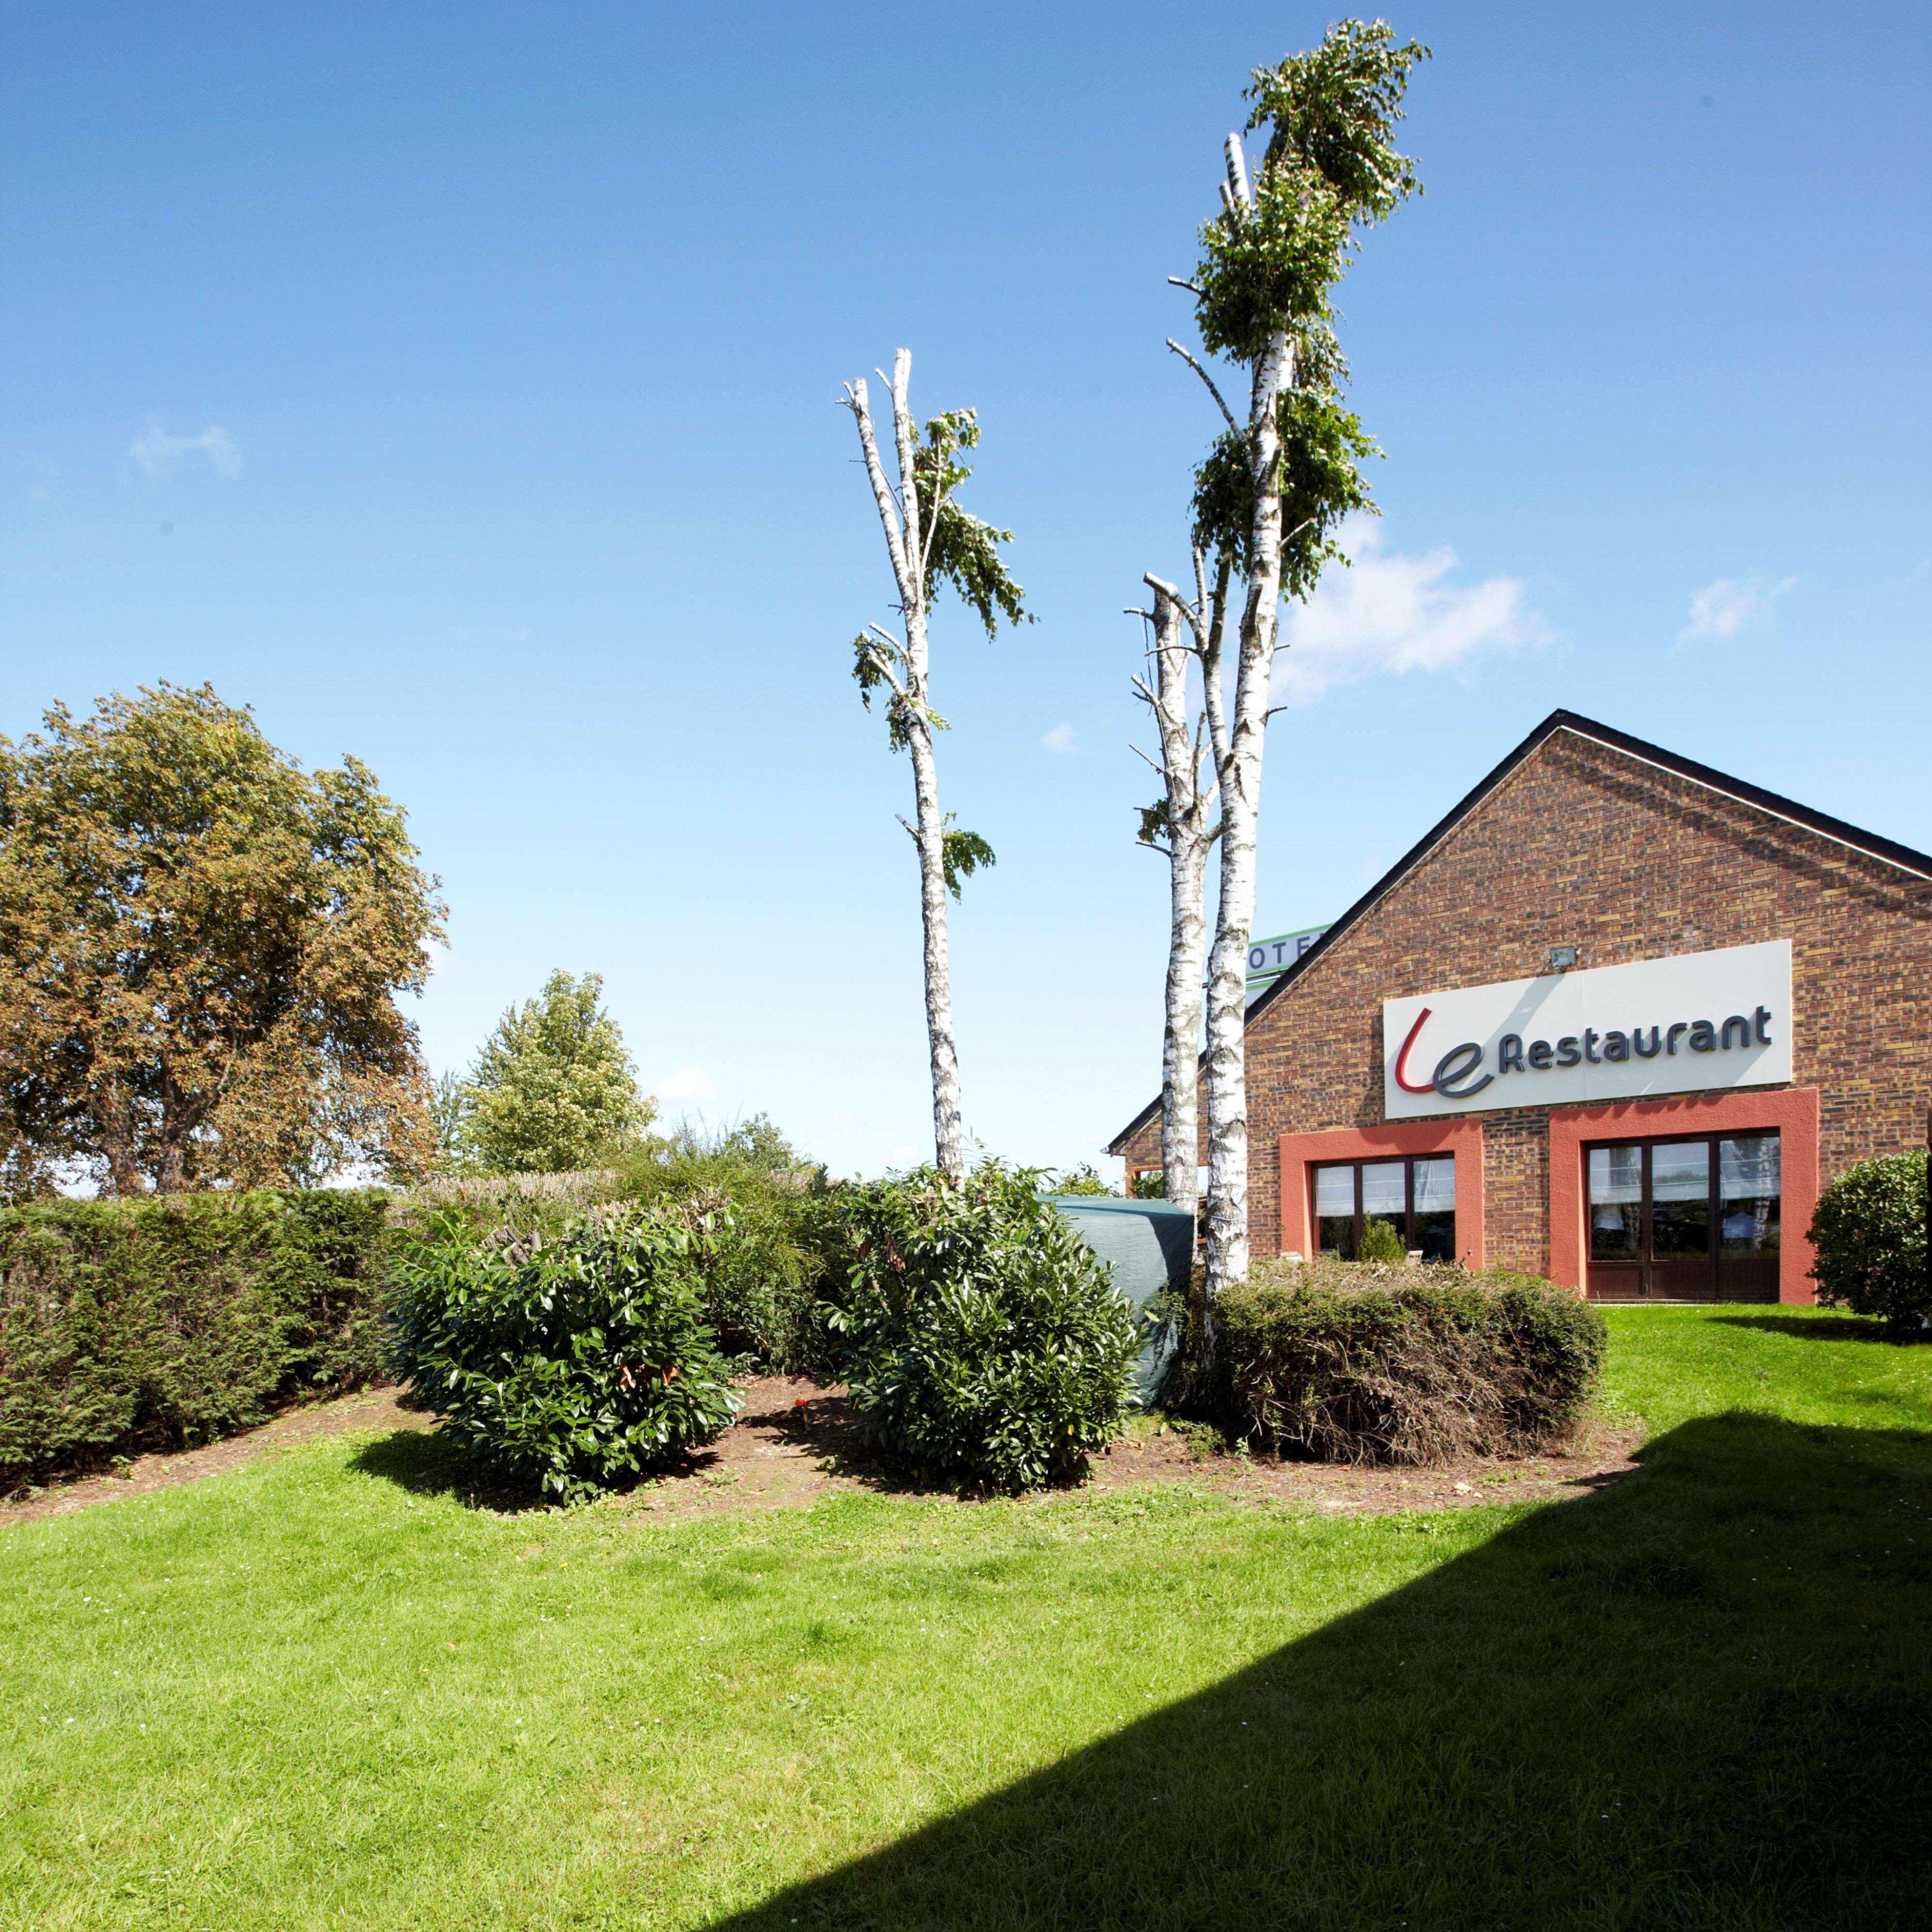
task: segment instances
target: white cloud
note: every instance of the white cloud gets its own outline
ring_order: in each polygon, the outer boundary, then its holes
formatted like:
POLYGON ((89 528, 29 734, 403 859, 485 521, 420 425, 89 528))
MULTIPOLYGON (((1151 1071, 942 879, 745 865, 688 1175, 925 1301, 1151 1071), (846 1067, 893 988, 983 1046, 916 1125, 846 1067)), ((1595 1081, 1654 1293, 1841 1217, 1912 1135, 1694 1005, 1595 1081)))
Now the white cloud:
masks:
POLYGON ((925 1150, 920 1144, 906 1143, 894 1146, 888 1157, 888 1164, 892 1168, 905 1168, 917 1164, 925 1150))
POLYGON ((1062 723, 1045 734, 1040 742, 1046 748, 1057 753, 1067 752, 1073 747, 1076 735, 1074 728, 1070 724, 1062 723))
POLYGON ((230 478, 237 476, 242 466, 242 453, 238 442, 225 428, 213 424, 194 435, 175 435, 165 431, 158 418, 151 418, 146 427, 130 444, 128 454, 150 478, 163 481, 174 475, 185 457, 204 455, 218 474, 230 478))
POLYGON ((1329 566, 1307 603, 1290 603, 1283 615, 1283 649, 1276 661, 1273 688, 1276 702, 1310 704, 1331 688, 1373 675, 1439 670, 1458 666, 1484 650, 1525 647, 1546 641, 1550 633, 1528 605, 1520 579, 1501 575, 1464 586, 1448 580, 1459 562, 1454 550, 1444 545, 1419 554, 1382 554, 1380 527, 1365 518, 1345 525, 1340 539, 1353 567, 1329 566))
POLYGON ((862 1117, 857 1112, 845 1108, 835 1108, 827 1117, 830 1125, 834 1127, 848 1127, 860 1124, 862 1117))
POLYGON ((1798 580, 1790 577, 1774 581, 1759 577, 1746 581, 1720 578, 1696 592, 1690 601, 1688 623, 1678 634, 1678 642, 1730 641, 1745 630, 1769 620, 1775 600, 1793 587, 1798 580))
POLYGON ((714 1102, 720 1097, 718 1080, 710 1070, 699 1065, 682 1068, 658 1084, 654 1090, 654 1096, 661 1104, 669 1105, 714 1102))

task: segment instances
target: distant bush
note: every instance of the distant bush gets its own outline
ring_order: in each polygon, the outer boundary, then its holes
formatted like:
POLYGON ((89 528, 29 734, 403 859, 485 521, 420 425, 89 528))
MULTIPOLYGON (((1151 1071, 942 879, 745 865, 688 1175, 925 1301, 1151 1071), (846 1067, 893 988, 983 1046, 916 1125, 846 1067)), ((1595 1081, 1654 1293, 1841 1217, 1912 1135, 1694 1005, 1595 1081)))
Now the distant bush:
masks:
POLYGON ((1264 1266, 1220 1298, 1217 1381, 1225 1420, 1238 1432, 1271 1449, 1294 1448, 1324 1460, 1420 1465, 1462 1456, 1518 1454, 1552 1444, 1572 1430, 1601 1367, 1606 1332, 1600 1312, 1567 1292, 1526 1276, 1472 1275, 1454 1266, 1400 1267, 1320 1262, 1264 1266))
POLYGON ((46 1202, 0 1211, 0 1486, 104 1462, 110 1456, 202 1443, 258 1422, 290 1400, 356 1388, 384 1372, 380 1315, 384 1271, 393 1240, 388 1196, 380 1192, 317 1191, 182 1195, 163 1199, 46 1202))
POLYGON ((652 1141, 619 1164, 612 1188, 617 1197, 648 1205, 682 1202, 722 1210, 699 1260, 706 1316, 725 1353, 742 1363, 790 1373, 829 1372, 832 1342, 825 1326, 827 1293, 837 1293, 850 1262, 839 1186, 796 1151, 764 1116, 758 1116, 708 1132, 685 1126, 652 1141))
POLYGON ((592 1209, 624 1202, 711 1214, 712 1233, 697 1256, 706 1320, 716 1332, 721 1349, 737 1364, 789 1373, 829 1372, 830 1344, 824 1325, 825 1295, 843 1281, 850 1261, 836 1184, 793 1147, 763 1114, 711 1130, 683 1125, 614 1153, 611 1166, 570 1173, 442 1178, 413 1190, 398 1211, 411 1228, 464 1223, 479 1234, 502 1226, 517 1233, 554 1235, 592 1209))
POLYGON ((1038 1174, 986 1162, 956 1186, 928 1168, 852 1192, 844 1215, 856 1253, 842 1306, 831 1318, 842 1340, 854 1407, 867 1439, 939 1472, 994 1490, 1020 1490, 1073 1475, 1121 1430, 1130 1374, 1140 1343, 1137 1321, 1091 1251, 1037 1191, 1038 1174))
POLYGON ((1808 1232, 1817 1252, 1812 1272, 1820 1302, 1882 1318, 1896 1332, 1916 1331, 1932 1314, 1932 1282, 1928 1282, 1926 1229, 1928 1156, 1922 1149, 1859 1162, 1834 1179, 1822 1192, 1808 1232))
POLYGON ((664 1466, 717 1436, 736 1415, 739 1400, 704 1313, 700 1258, 712 1228, 668 1208, 597 1210, 555 1232, 482 1238, 456 1220, 398 1258, 393 1311, 394 1366, 456 1438, 488 1466, 568 1500, 664 1466))
POLYGON ((1073 1196, 1118 1197, 1120 1192, 1089 1162, 1072 1168, 1049 1173, 1043 1177, 1043 1191, 1052 1194, 1073 1196))

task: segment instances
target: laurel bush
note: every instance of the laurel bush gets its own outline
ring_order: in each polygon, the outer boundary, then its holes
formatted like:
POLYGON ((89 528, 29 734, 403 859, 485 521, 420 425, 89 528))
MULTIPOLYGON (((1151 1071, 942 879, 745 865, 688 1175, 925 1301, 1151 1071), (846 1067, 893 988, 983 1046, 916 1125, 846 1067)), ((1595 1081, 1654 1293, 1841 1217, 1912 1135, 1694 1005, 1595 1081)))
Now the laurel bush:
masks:
POLYGON ((1039 1174, 988 1160, 956 1184, 926 1168, 855 1191, 847 1204, 847 1226, 856 1252, 848 1288, 830 1318, 842 1344, 844 1370, 866 1439, 936 1473, 987 1489, 1016 1492, 1073 1476, 1123 1429, 1129 1377, 1141 1340, 1137 1320, 1102 1264, 1038 1192, 1039 1174))
POLYGON ((485 1465, 562 1500, 575 1500, 666 1466, 716 1437, 734 1418, 740 1402, 704 1312, 700 1255, 716 1232, 715 1216, 616 1207, 586 1214, 557 1231, 482 1237, 454 1218, 398 1258, 392 1312, 394 1366, 452 1436, 485 1465))
POLYGON ((1916 1150, 1859 1162, 1833 1179, 1820 1195, 1809 1232, 1816 1252, 1813 1272, 1820 1302, 1882 1318, 1894 1333, 1916 1332, 1932 1317, 1932 1280, 1929 1280, 1927 1232, 1927 1152, 1916 1150))

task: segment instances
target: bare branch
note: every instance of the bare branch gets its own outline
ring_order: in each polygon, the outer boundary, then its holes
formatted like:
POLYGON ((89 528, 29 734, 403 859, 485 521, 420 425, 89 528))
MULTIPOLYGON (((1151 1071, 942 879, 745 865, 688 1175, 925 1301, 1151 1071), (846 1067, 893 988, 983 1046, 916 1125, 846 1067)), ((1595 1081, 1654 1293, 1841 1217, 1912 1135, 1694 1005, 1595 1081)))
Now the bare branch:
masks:
POLYGON ((867 385, 862 377, 846 385, 844 404, 854 416, 860 436, 863 456, 902 599, 909 596, 908 562, 900 508, 880 463, 869 408, 867 385))
MULTIPOLYGON (((921 521, 916 469, 916 435, 909 401, 909 381, 912 357, 910 350, 902 347, 896 352, 891 387, 899 479, 899 499, 909 542, 905 545, 909 559, 913 546, 920 543, 921 521)), ((904 591, 908 598, 916 598, 924 608, 923 550, 922 547, 920 573, 904 591)))
POLYGON ((1209 392, 1230 430, 1239 433, 1238 425, 1228 406, 1209 374, 1198 360, 1179 342, 1169 337, 1166 344, 1194 370, 1209 392))
POLYGON ((1148 764, 1152 770, 1165 780, 1167 776, 1165 765, 1157 762, 1138 746, 1133 744, 1130 741, 1129 748, 1148 764))
POLYGON ((1256 204, 1250 184, 1244 151, 1239 134, 1230 133, 1226 139, 1226 148, 1228 182, 1232 193, 1244 209, 1252 210, 1256 204))
POLYGON ((1198 614, 1188 604, 1175 586, 1148 572, 1142 580, 1160 596, 1172 602, 1180 613, 1196 634, 1198 644, 1204 647, 1206 641, 1198 614))
POLYGON ((1192 281, 1180 278, 1170 276, 1166 278, 1169 284, 1199 296, 1201 292, 1197 284, 1192 281))

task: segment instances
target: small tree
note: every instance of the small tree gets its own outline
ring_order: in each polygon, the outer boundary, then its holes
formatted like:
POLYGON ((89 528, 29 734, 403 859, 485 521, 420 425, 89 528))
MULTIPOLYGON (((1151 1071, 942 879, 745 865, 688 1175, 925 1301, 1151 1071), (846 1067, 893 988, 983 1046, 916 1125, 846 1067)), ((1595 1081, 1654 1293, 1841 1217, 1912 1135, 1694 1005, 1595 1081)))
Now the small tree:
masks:
POLYGON ((1010 577, 998 548, 1012 537, 960 508, 956 494, 972 472, 961 458, 980 440, 974 411, 949 411, 928 422, 922 440, 908 403, 910 352, 896 352, 890 387, 898 483, 895 488, 881 464, 864 378, 847 385, 844 402, 856 422, 864 461, 892 567, 904 637, 872 623, 854 640, 854 675, 868 709, 874 692, 884 689, 891 748, 909 752, 915 781, 915 821, 902 820, 916 848, 920 871, 926 994, 938 1168, 956 1184, 967 1172, 950 997, 946 898, 958 898, 962 878, 995 862, 992 848, 980 835, 956 827, 940 806, 932 735, 946 723, 931 705, 928 622, 933 590, 949 583, 993 637, 999 617, 1016 624, 1024 619, 1022 588, 1010 577))
POLYGON ((560 970, 551 974, 538 998, 506 1010, 460 1090, 441 1096, 439 1104, 460 1143, 463 1164, 484 1173, 564 1172, 592 1166, 636 1142, 653 1116, 652 1103, 640 1094, 635 1072, 617 1024, 601 1006, 602 977, 588 974, 580 980, 560 970))
POLYGON ((1808 1234, 1817 1251, 1812 1272, 1820 1302, 1882 1318, 1895 1333, 1916 1332, 1932 1317, 1932 1278, 1928 1278, 1926 1150, 1916 1150, 1858 1163, 1833 1180, 1821 1193, 1808 1234))
POLYGON ((428 1083, 416 1030, 397 998, 422 990, 442 913, 436 880, 419 869, 404 816, 358 760, 310 773, 269 742, 249 712, 224 704, 212 689, 167 686, 101 699, 84 718, 58 705, 46 714, 44 734, 0 742, 0 1184, 32 1192, 63 1165, 78 1162, 120 1196, 211 1185, 310 1184, 346 1165, 372 1162, 401 1177, 424 1171, 434 1157, 428 1083))

